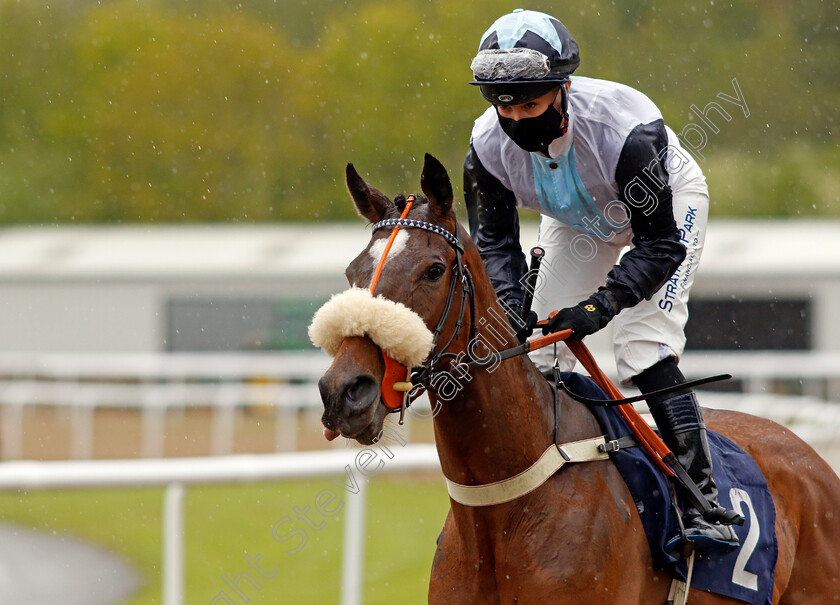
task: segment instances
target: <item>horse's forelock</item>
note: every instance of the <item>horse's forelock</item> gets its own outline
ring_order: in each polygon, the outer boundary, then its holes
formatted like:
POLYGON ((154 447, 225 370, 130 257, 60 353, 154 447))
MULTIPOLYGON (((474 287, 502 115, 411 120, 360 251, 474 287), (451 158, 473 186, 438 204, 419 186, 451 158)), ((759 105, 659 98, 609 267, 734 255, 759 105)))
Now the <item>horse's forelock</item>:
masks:
MULTIPOLYGON (((435 206, 425 197, 421 195, 415 195, 415 200, 409 213, 408 218, 432 223, 441 227, 453 234, 457 236, 457 221, 454 209, 450 208, 447 216, 441 216, 437 211, 435 206)), ((400 194, 395 197, 394 203, 401 213, 405 205, 405 198, 400 194)))

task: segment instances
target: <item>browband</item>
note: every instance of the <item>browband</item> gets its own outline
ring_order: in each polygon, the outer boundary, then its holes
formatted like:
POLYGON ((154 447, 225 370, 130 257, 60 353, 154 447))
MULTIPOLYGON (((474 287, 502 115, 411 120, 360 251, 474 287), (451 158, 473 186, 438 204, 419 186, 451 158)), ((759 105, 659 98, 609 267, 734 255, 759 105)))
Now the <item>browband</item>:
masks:
POLYGON ((382 220, 376 223, 372 226, 372 230, 375 231, 381 228, 396 227, 396 226, 420 228, 440 235, 446 239, 453 247, 462 252, 464 251, 456 236, 451 233, 447 230, 437 225, 427 222, 413 219, 394 218, 382 220))

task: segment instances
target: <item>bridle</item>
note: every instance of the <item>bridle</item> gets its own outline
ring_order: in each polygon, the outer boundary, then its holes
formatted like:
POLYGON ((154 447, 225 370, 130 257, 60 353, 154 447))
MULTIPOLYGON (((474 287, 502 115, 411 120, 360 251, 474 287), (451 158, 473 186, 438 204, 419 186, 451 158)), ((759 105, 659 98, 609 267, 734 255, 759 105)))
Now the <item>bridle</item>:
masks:
POLYGON ((383 220, 373 224, 372 231, 387 228, 393 229, 379 262, 370 287, 371 294, 373 294, 389 251, 400 227, 422 229, 443 237, 455 252, 455 262, 452 268, 449 287, 445 304, 437 324, 433 331, 432 354, 419 368, 407 368, 384 353, 385 369, 382 385, 382 400, 389 412, 400 411, 400 425, 404 422, 405 408, 425 390, 433 389, 435 368, 440 362, 448 358, 458 359, 459 355, 447 351, 458 337, 464 325, 466 309, 470 308, 470 342, 476 337, 474 286, 472 276, 464 260, 464 250, 457 225, 455 234, 440 226, 429 222, 406 218, 415 200, 415 195, 409 195, 400 218, 383 220), (458 315, 452 334, 443 346, 438 347, 438 340, 448 322, 459 283, 461 287, 458 315), (401 382, 399 376, 405 376, 401 382))
MULTIPOLYGON (((432 353, 424 363, 416 368, 407 368, 399 362, 382 352, 385 368, 381 390, 382 400, 389 413, 400 411, 400 425, 404 422, 405 409, 425 391, 435 392, 436 368, 442 361, 450 358, 458 362, 455 368, 448 368, 453 372, 468 372, 486 363, 479 360, 471 360, 466 352, 452 353, 447 351, 463 329, 466 309, 470 309, 469 342, 473 342, 477 332, 476 325, 475 292, 473 279, 464 259, 464 250, 458 228, 454 234, 440 226, 429 222, 406 218, 415 199, 415 195, 410 195, 400 217, 379 221, 372 226, 373 231, 385 228, 393 229, 374 274, 369 291, 373 294, 389 251, 401 227, 422 229, 442 236, 455 252, 455 262, 453 266, 447 298, 441 315, 433 332, 432 353), (449 319, 457 287, 460 282, 461 289, 458 317, 449 340, 441 347, 437 346, 438 339, 449 319)), ((499 361, 528 353, 567 338, 572 331, 567 330, 532 339, 516 346, 498 351, 495 356, 499 361)))

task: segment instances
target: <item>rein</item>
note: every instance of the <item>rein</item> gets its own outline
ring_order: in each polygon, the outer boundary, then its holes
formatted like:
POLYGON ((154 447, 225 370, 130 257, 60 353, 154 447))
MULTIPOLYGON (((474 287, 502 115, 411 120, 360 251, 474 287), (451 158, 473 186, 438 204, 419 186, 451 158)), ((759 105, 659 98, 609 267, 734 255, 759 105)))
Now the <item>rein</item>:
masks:
MULTIPOLYGON (((373 231, 384 228, 393 228, 374 275, 370 289, 373 294, 389 252, 398 232, 401 227, 423 229, 443 237, 455 251, 456 256, 446 300, 441 316, 433 332, 432 354, 418 369, 407 368, 384 353, 385 371, 382 384, 382 399, 389 412, 400 411, 399 423, 403 425, 405 409, 424 390, 434 390, 435 367, 443 360, 450 358, 461 361, 464 355, 447 352, 463 328, 466 309, 470 308, 470 342, 476 337, 474 283, 468 267, 463 259, 464 250, 457 230, 456 235, 433 223, 406 218, 415 199, 411 194, 399 219, 383 219, 372 226, 373 231), (452 334, 443 346, 437 347, 438 340, 449 318, 457 287, 460 282, 461 292, 458 315, 452 334)), ((566 330, 532 339, 520 345, 497 352, 501 360, 528 353, 565 339, 571 334, 571 330, 566 330)), ((463 372, 480 367, 481 363, 474 361, 462 361, 450 370, 454 372, 463 372)))
MULTIPOLYGON (((409 196, 399 219, 384 219, 371 226, 374 232, 383 228, 393 228, 379 261, 369 291, 374 293, 388 255, 401 227, 423 229, 443 237, 455 251, 456 256, 446 300, 441 316, 433 332, 432 351, 437 350, 418 369, 408 368, 384 353, 385 372, 382 383, 382 399, 389 412, 400 411, 399 423, 403 425, 405 409, 424 390, 433 390, 435 368, 443 359, 451 358, 460 361, 451 371, 463 374, 484 365, 480 362, 471 360, 461 362, 464 356, 447 352, 451 345, 458 336, 463 326, 466 309, 469 304, 470 311, 470 342, 476 337, 474 287, 471 274, 463 258, 464 249, 457 230, 454 234, 436 224, 406 218, 416 198, 413 194, 409 196), (449 318, 457 286, 460 281, 461 293, 458 315, 452 334, 444 346, 437 347, 438 340, 449 318)), ((499 361, 526 354, 568 338, 572 330, 564 330, 532 339, 519 345, 497 352, 499 361)))

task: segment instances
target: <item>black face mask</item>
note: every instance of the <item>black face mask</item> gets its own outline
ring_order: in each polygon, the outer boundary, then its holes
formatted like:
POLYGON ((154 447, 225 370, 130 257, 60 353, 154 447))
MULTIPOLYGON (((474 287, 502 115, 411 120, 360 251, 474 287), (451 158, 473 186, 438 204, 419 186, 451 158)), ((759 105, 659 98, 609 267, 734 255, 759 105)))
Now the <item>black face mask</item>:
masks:
POLYGON ((542 152, 547 155, 549 143, 564 135, 567 131, 566 122, 568 116, 558 112, 553 104, 548 106, 545 112, 535 117, 521 119, 517 121, 500 116, 497 109, 497 116, 502 129, 519 147, 530 152, 542 152))

